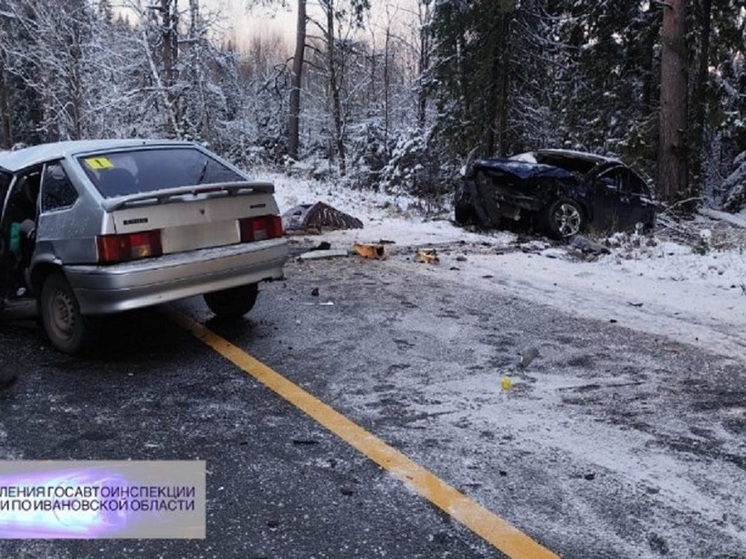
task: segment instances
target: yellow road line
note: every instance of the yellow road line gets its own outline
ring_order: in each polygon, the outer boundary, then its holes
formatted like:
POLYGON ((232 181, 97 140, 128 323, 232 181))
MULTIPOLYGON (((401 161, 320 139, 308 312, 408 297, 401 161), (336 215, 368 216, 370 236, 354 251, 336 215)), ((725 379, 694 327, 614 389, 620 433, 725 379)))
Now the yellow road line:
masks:
POLYGON ((558 556, 482 506, 478 504, 421 466, 292 382, 191 318, 169 307, 166 312, 175 322, 241 369, 269 388, 382 467, 422 496, 454 518, 512 559, 558 559, 558 556))

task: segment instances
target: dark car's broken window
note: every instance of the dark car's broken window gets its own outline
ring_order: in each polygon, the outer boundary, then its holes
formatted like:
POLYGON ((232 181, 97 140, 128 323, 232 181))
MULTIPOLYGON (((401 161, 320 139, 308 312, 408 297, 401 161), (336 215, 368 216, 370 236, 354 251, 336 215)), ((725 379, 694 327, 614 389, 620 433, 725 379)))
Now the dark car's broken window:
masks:
POLYGON ((539 153, 536 159, 538 163, 555 166, 569 171, 584 174, 588 173, 597 163, 597 161, 589 160, 575 157, 575 158, 555 154, 539 153))
POLYGON ((159 148, 130 151, 113 152, 82 156, 79 161, 86 174, 104 197, 112 197, 186 186, 243 181, 245 178, 215 159, 197 149, 189 148, 159 148))
POLYGON ((609 187, 618 190, 623 193, 635 196, 648 196, 648 189, 646 183, 638 175, 626 168, 618 167, 605 172, 599 175, 602 182, 609 187))
POLYGON ((623 192, 627 190, 626 185, 625 174, 623 169, 612 169, 601 174, 599 177, 602 183, 608 187, 623 192))
POLYGON ((632 171, 629 178, 629 190, 631 194, 638 196, 642 196, 646 197, 650 196, 649 188, 644 180, 632 171))

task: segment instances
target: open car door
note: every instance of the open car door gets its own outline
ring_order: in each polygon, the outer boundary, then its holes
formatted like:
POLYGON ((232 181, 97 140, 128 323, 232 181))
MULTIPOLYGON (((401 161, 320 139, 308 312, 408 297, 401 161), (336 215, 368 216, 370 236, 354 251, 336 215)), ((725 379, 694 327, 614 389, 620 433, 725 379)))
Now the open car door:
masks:
POLYGON ((24 276, 25 269, 29 265, 34 248, 32 234, 35 227, 41 171, 36 168, 14 176, 0 170, 0 193, 2 204, 0 219, 0 299, 4 305, 10 300, 26 296, 28 291, 24 276))

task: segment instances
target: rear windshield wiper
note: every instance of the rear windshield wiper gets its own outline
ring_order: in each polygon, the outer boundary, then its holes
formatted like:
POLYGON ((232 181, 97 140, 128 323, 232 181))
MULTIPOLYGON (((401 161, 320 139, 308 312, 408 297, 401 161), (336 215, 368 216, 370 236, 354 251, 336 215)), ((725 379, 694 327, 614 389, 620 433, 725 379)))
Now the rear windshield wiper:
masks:
POLYGON ((203 165, 198 179, 195 184, 199 185, 200 184, 201 184, 205 177, 207 171, 209 160, 206 158, 203 165))

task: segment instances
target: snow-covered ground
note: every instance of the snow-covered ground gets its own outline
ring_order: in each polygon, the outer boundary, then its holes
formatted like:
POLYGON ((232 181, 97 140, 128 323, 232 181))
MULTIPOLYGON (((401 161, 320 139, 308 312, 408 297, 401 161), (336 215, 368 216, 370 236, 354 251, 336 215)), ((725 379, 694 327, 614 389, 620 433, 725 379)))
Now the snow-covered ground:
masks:
MULTIPOLYGON (((323 237, 337 249, 352 248, 353 243, 377 243, 383 240, 394 242, 385 246, 392 255, 413 254, 416 247, 432 245, 438 251, 440 264, 425 268, 425 273, 457 275, 466 283, 487 286, 529 300, 559 308, 577 316, 618 322, 635 330, 660 335, 735 359, 744 359, 746 353, 746 216, 710 212, 683 226, 661 226, 652 238, 618 235, 608 239, 610 254, 588 257, 572 247, 536 238, 526 239, 505 231, 484 232, 468 231, 453 224, 447 215, 425 219, 423 208, 410 198, 351 190, 329 184, 278 175, 260 177, 276 183, 278 201, 282 212, 298 204, 322 201, 363 221, 364 229, 325 232, 323 237)), ((297 242, 315 243, 318 238, 303 236, 297 242)))

